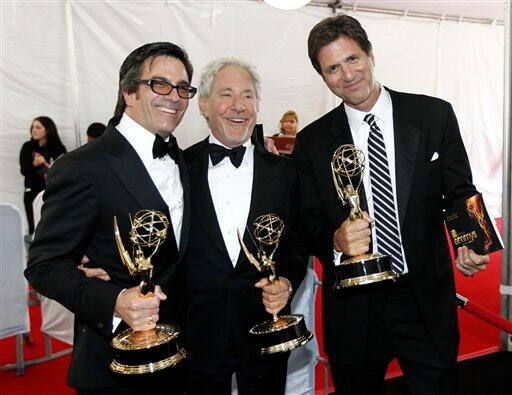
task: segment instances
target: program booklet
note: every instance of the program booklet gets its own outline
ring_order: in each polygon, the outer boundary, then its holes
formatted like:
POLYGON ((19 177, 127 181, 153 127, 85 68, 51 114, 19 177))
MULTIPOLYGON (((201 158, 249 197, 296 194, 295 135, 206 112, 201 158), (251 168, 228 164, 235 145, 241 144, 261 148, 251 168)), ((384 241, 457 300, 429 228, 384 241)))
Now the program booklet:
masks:
POLYGON ((495 224, 494 219, 490 218, 486 208, 481 193, 475 195, 457 202, 451 207, 444 212, 446 226, 447 226, 454 251, 459 247, 466 246, 474 251, 479 255, 483 255, 503 249, 503 243, 495 224))

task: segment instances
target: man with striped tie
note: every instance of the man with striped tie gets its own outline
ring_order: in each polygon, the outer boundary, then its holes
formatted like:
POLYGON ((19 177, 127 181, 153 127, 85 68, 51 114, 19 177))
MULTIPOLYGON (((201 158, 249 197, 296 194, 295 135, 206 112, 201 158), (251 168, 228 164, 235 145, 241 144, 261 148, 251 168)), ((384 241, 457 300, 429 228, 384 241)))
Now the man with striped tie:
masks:
MULTIPOLYGON (((366 33, 357 20, 347 15, 340 14, 323 20, 311 30, 308 41, 309 56, 314 67, 334 94, 344 100, 341 105, 303 129, 297 136, 294 154, 298 168, 301 191, 301 215, 305 237, 309 241, 311 252, 320 259, 324 268, 323 299, 323 324, 325 344, 337 393, 348 394, 380 394, 388 362, 397 357, 411 394, 454 394, 456 386, 455 370, 459 336, 458 332, 453 271, 443 224, 442 210, 453 202, 476 193, 467 156, 452 107, 449 103, 432 97, 395 92, 380 85, 374 77, 374 55, 366 33), (342 144, 353 144, 364 152, 367 163, 361 190, 361 205, 364 211, 363 219, 352 221, 348 220, 349 210, 339 202, 331 176, 330 163, 334 151, 342 144), (349 256, 355 256, 367 252, 379 252, 391 256, 393 271, 399 275, 397 282, 387 281, 333 291, 334 267, 349 256)), ((489 256, 480 256, 464 247, 457 250, 457 268, 466 275, 472 275, 485 268, 489 256)))

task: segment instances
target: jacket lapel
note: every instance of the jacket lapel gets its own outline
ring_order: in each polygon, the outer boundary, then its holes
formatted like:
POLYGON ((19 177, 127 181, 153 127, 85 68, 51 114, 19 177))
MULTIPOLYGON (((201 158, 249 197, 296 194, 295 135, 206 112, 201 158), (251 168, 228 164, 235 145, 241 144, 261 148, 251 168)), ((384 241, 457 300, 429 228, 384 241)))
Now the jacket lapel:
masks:
POLYGON ((191 179, 192 189, 194 192, 194 211, 198 214, 200 222, 204 228, 208 236, 216 247, 229 259, 229 255, 226 248, 217 218, 208 182, 209 150, 209 139, 207 138, 202 142, 202 146, 198 150, 198 154, 194 161, 190 163, 189 168, 191 179))
POLYGON ((139 157, 133 148, 115 127, 110 123, 105 134, 104 142, 106 146, 106 159, 110 164, 117 176, 140 205, 144 209, 150 209, 163 208, 167 209, 167 205, 161 196, 158 190, 152 181, 150 176, 139 157))
POLYGON ((183 155, 183 151, 179 150, 177 162, 180 172, 180 178, 182 183, 183 193, 183 212, 181 232, 180 238, 179 253, 179 260, 183 257, 188 241, 190 227, 191 211, 191 190, 189 174, 187 168, 183 155))
MULTIPOLYGON (((269 214, 270 207, 273 207, 275 198, 272 192, 277 189, 275 183, 279 182, 278 176, 274 170, 272 165, 271 154, 264 149, 259 143, 253 140, 255 146, 254 151, 254 157, 253 178, 250 207, 246 225, 243 236, 243 241, 251 253, 256 256, 257 249, 254 244, 253 238, 254 222, 258 216, 269 214)), ((247 259, 241 248, 237 261, 235 270, 240 270, 242 262, 247 259)))
POLYGON ((397 191, 397 201, 400 224, 403 225, 403 221, 407 206, 412 184, 412 180, 415 168, 420 133, 418 129, 410 125, 409 121, 410 117, 406 104, 401 101, 399 94, 388 89, 392 99, 394 127, 395 157, 395 171, 397 191))

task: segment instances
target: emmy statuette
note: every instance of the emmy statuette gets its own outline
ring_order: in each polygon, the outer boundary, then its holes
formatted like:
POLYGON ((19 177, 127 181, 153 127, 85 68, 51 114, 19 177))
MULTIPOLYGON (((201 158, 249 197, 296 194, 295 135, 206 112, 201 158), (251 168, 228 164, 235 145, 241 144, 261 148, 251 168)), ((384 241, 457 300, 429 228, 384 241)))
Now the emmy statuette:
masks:
MULTIPOLYGON (((306 344, 314 337, 308 330, 305 323, 303 315, 292 315, 273 315, 272 319, 252 327, 249 332, 255 343, 259 349, 261 355, 290 351, 306 344)), ((252 255, 243 241, 239 231, 237 232, 240 245, 251 264, 261 273, 266 276, 270 285, 274 284, 279 281, 276 272, 276 264, 273 259, 284 230, 284 223, 276 214, 266 214, 255 219, 253 234, 258 243, 258 247, 257 258, 252 255)))
MULTIPOLYGON (((346 144, 341 146, 334 152, 331 164, 332 175, 335 187, 339 198, 343 205, 348 203, 350 207, 349 221, 354 221, 363 217, 360 205, 360 200, 358 191, 362 182, 362 177, 365 166, 365 160, 363 152, 351 144, 346 144)), ((396 279, 398 275, 392 271, 390 256, 377 253, 367 253, 347 259, 335 267, 335 273, 336 277, 334 288, 338 289, 396 279)))
MULTIPOLYGON (((155 372, 178 364, 187 354, 181 344, 180 335, 180 328, 174 324, 157 324, 155 329, 147 331, 134 331, 129 328, 123 331, 114 337, 111 343, 115 351, 115 357, 110 366, 111 370, 118 374, 129 375, 135 375, 155 372)), ((116 217, 114 215, 114 225, 115 237, 119 253, 123 262, 128 268, 130 275, 138 275, 140 279, 139 290, 139 297, 144 298, 154 296, 155 285, 152 280, 153 268, 151 260, 167 236, 167 231, 169 224, 167 217, 162 212, 150 210, 143 210, 136 213, 131 223, 130 240, 133 247, 133 260, 125 249, 121 237, 116 217), (145 253, 149 254, 146 258, 145 253)))

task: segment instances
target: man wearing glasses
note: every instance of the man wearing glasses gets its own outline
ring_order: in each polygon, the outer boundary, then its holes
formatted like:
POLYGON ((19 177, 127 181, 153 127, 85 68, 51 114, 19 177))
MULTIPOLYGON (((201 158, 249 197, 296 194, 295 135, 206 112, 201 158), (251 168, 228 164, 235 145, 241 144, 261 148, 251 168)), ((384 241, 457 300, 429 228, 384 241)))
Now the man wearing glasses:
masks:
POLYGON ((185 51, 174 44, 161 42, 147 44, 133 51, 121 65, 117 107, 105 133, 93 142, 70 153, 58 161, 49 174, 42 215, 29 255, 26 277, 38 292, 59 302, 75 314, 74 346, 68 381, 81 394, 124 394, 139 393, 142 388, 152 394, 164 393, 161 383, 165 383, 165 394, 181 394, 180 368, 170 369, 150 377, 136 378, 115 376, 108 367, 114 356, 110 344, 113 333, 128 326, 137 331, 151 330, 158 321, 180 323, 182 318, 183 294, 179 265, 188 240, 189 216, 189 183, 181 153, 172 134, 181 121, 196 90, 190 84, 194 70, 185 51), (131 277, 121 262, 114 238, 113 217, 116 216, 125 245, 129 246, 130 216, 143 209, 163 211, 170 222, 167 239, 153 258, 153 279, 158 286, 153 297, 139 298, 137 277, 131 277), (109 281, 87 276, 77 267, 84 254, 90 259, 89 267, 101 269, 107 273, 109 281))

